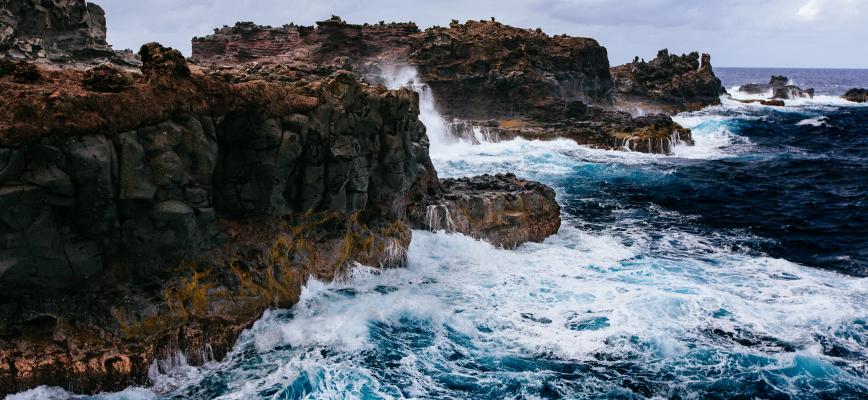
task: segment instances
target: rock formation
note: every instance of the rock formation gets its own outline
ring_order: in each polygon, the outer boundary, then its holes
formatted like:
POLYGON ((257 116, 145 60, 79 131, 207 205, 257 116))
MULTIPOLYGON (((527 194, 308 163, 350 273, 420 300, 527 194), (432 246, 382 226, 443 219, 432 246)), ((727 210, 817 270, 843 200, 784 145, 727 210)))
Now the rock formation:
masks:
POLYGON ((412 209, 409 214, 412 226, 417 229, 442 230, 461 233, 479 238, 484 238, 493 244, 507 248, 512 248, 524 242, 540 242, 549 236, 557 232, 560 226, 560 209, 555 199, 555 192, 547 186, 534 182, 519 179, 513 174, 486 175, 469 178, 449 179, 442 180, 443 192, 432 196, 424 202, 425 206, 412 209))
POLYGON ((750 84, 744 85, 738 88, 739 92, 756 95, 771 94, 771 99, 784 99, 807 98, 813 98, 814 93, 814 89, 808 89, 804 90, 794 85, 789 85, 789 79, 784 76, 772 76, 768 84, 750 84))
MULTIPOLYGON (((669 141, 677 132, 689 143, 689 133, 673 122, 669 121, 670 131, 659 135, 663 125, 645 126, 642 119, 623 124, 624 114, 611 112, 613 87, 606 50, 593 39, 546 35, 540 30, 514 28, 494 21, 469 21, 463 24, 453 21, 449 27, 435 27, 420 31, 413 23, 399 24, 352 25, 334 17, 313 27, 290 25, 274 28, 244 23, 215 30, 215 34, 193 40, 194 58, 202 63, 231 64, 248 63, 245 68, 265 71, 282 79, 294 79, 307 73, 348 69, 372 83, 381 82, 385 70, 396 65, 415 67, 422 81, 432 89, 439 110, 459 126, 483 126, 493 119, 505 123, 518 120, 534 129, 534 138, 571 137, 584 144, 617 149, 628 143, 669 141), (594 129, 563 129, 577 122, 593 125, 594 129), (655 136, 641 136, 653 131, 655 136), (619 123, 605 126, 611 120, 619 123)), ((669 152, 670 144, 638 146, 633 150, 669 152)), ((510 132, 513 137, 531 131, 523 129, 510 132)))
POLYGON ((847 91, 842 97, 847 100, 853 102, 861 103, 868 102, 868 89, 862 88, 854 88, 847 91))
MULTIPOLYGON (((142 69, 122 70, 106 64, 82 69, 82 64, 45 66, 28 62, 0 62, 0 361, 0 395, 40 385, 57 385, 82 393, 121 389, 131 384, 145 384, 156 360, 170 358, 181 351, 193 365, 225 356, 238 335, 268 308, 292 306, 308 278, 335 279, 356 263, 382 268, 402 265, 418 212, 451 200, 450 206, 468 216, 462 231, 508 247, 555 232, 560 222, 553 193, 544 186, 510 177, 497 179, 508 183, 472 185, 441 184, 428 157, 428 137, 418 117, 419 101, 416 92, 367 85, 346 71, 296 70, 294 74, 277 76, 270 71, 236 67, 205 68, 189 64, 180 53, 151 42, 140 49, 142 69)), ((49 7, 49 13, 63 13, 72 2, 27 0, 28 5, 49 7)))
POLYGON ((671 113, 697 109, 710 105, 720 104, 720 96, 726 92, 720 81, 714 74, 709 55, 695 52, 680 56, 669 53, 667 49, 662 49, 651 62, 640 61, 638 57, 631 63, 612 68, 611 72, 615 86, 615 98, 621 108, 659 111, 671 113))
POLYGON ((108 57, 114 54, 106 40, 106 29, 105 14, 101 7, 95 4, 72 0, 0 0, 0 52, 9 57, 19 59, 47 58, 57 61, 68 61, 78 58, 108 57))

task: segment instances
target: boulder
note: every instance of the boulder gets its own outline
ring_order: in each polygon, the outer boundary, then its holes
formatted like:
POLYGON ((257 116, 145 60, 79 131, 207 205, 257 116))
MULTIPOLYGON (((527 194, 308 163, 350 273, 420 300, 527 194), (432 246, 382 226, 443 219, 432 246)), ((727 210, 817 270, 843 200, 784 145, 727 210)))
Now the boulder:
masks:
POLYGON ((544 184, 520 179, 513 174, 479 175, 471 178, 446 179, 442 180, 443 194, 434 196, 408 211, 413 228, 437 231, 442 230, 461 233, 485 240, 495 245, 507 248, 513 248, 525 242, 540 242, 549 236, 556 233, 560 226, 560 208, 556 201, 554 190, 544 184))
POLYGON ((847 91, 842 97, 847 100, 853 102, 861 103, 868 102, 868 89, 862 88, 854 88, 847 91))

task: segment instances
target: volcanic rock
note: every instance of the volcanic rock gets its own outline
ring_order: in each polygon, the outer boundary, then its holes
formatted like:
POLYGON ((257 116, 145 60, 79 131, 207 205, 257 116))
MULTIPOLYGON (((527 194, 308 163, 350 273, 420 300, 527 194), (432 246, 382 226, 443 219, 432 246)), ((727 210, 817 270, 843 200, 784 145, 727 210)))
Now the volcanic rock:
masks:
POLYGON ((771 93, 771 99, 777 99, 813 98, 815 89, 808 89, 804 90, 794 85, 789 85, 789 79, 784 76, 773 75, 768 84, 747 84, 739 87, 738 91, 744 93, 758 95, 771 93))
POLYGON ((697 109, 710 105, 720 104, 720 96, 726 92, 720 81, 714 74, 709 55, 696 52, 680 56, 669 53, 667 49, 662 49, 651 62, 640 61, 638 57, 631 63, 611 68, 611 72, 615 86, 615 98, 621 108, 660 111, 671 113, 697 109))
POLYGON ((560 208, 555 199, 555 191, 548 186, 535 182, 519 179, 513 174, 497 174, 455 179, 445 179, 440 182, 443 188, 442 194, 430 197, 418 207, 410 210, 409 214, 412 226, 417 229, 442 230, 461 233, 478 238, 482 238, 495 245, 507 248, 513 248, 524 242, 540 242, 549 236, 557 232, 560 226, 560 208))
POLYGON ((0 52, 6 57, 17 59, 47 58, 58 61, 98 57, 108 57, 114 54, 106 41, 106 28, 105 13, 98 5, 81 1, 57 0, 0 0, 0 52))
POLYGON ((90 69, 82 76, 82 84, 86 89, 99 92, 116 93, 128 87, 132 86, 134 82, 130 74, 116 67, 109 64, 103 64, 90 69))
POLYGON ((847 92, 841 97, 849 101, 860 103, 868 102, 868 89, 862 88, 854 88, 847 91, 847 92))

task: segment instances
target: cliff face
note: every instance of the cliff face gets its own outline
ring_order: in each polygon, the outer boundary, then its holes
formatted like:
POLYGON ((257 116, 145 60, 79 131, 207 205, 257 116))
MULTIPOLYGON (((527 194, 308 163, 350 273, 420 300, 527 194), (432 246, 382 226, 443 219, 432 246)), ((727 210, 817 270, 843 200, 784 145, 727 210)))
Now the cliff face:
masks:
MULTIPOLYGON (((348 72, 288 63, 291 74, 235 66, 210 68, 189 65, 180 53, 153 43, 141 47, 141 72, 102 65, 85 70, 82 63, 49 66, 0 60, 0 395, 40 385, 57 385, 82 393, 117 390, 132 384, 148 384, 149 371, 160 366, 154 361, 183 355, 193 364, 223 357, 240 333, 271 307, 289 307, 295 303, 307 279, 335 280, 357 263, 379 268, 403 265, 416 211, 441 202, 445 193, 428 156, 428 138, 419 117, 419 100, 416 92, 367 85, 348 72)), ((466 198, 464 210, 496 225, 469 225, 468 234, 496 241, 506 237, 511 245, 527 240, 539 241, 558 229, 557 211, 543 214, 549 220, 524 228, 515 212, 538 216, 524 206, 556 211, 555 199, 538 184, 521 183, 544 196, 523 193, 524 203, 511 201, 518 186, 494 186, 483 194, 452 187, 448 195, 466 198), (499 199, 496 208, 472 201, 473 196, 499 199)), ((61 13, 69 3, 32 1, 30 7, 48 6, 47 14, 61 13)))
MULTIPOLYGON (((510 138, 520 136, 538 139, 571 138, 580 143, 606 148, 668 153, 679 138, 686 143, 691 143, 689 132, 672 121, 633 119, 626 113, 613 111, 613 84, 605 48, 592 39, 565 36, 548 36, 540 31, 510 27, 494 21, 469 21, 464 24, 453 21, 449 27, 433 27, 422 32, 412 24, 350 25, 335 17, 314 27, 285 26, 281 28, 262 27, 247 23, 216 30, 214 35, 193 40, 194 57, 202 62, 237 63, 256 61, 257 65, 247 67, 270 70, 273 75, 289 79, 313 71, 331 71, 341 68, 349 69, 373 82, 379 82, 384 71, 395 65, 410 65, 416 68, 422 81, 431 88, 439 111, 455 122, 452 129, 459 132, 491 127, 493 120, 495 137, 510 138)), ((685 90, 671 95, 694 96, 685 90)), ((647 91, 637 94, 649 98, 647 91)))
POLYGON ((106 30, 105 13, 98 5, 80 0, 0 0, 0 52, 11 58, 48 58, 59 61, 68 61, 75 58, 85 58, 99 56, 109 56, 113 54, 106 41, 106 30))
POLYGON ((615 98, 622 108, 673 113, 681 111, 698 109, 710 105, 720 104, 719 96, 726 92, 720 81, 714 74, 709 55, 695 52, 681 56, 670 54, 667 49, 659 51, 656 57, 649 62, 641 61, 637 58, 631 63, 615 67, 611 71, 615 86, 615 98))
POLYGON ((538 30, 520 29, 492 21, 469 21, 464 24, 452 23, 449 28, 437 27, 427 29, 414 46, 413 60, 418 66, 420 76, 435 92, 440 110, 450 116, 463 119, 484 119, 522 115, 545 118, 551 110, 576 101, 592 104, 607 104, 611 102, 612 83, 606 49, 592 39, 566 36, 549 36, 538 30))
POLYGON ((133 85, 117 93, 92 92, 80 83, 85 74, 76 70, 44 71, 38 84, 22 84, 0 79, 3 106, 0 115, 0 298, 0 388, 6 393, 39 384, 55 384, 86 392, 117 389, 144 379, 152 360, 183 350, 195 363, 205 349, 219 357, 228 349, 238 332, 258 318, 266 307, 292 305, 308 276, 331 280, 355 261, 374 266, 401 265, 410 238, 405 209, 440 186, 430 162, 424 126, 418 120, 418 95, 408 90, 392 91, 366 85, 343 73, 300 87, 262 81, 235 85, 196 71, 190 73, 180 55, 154 44, 143 47, 144 75, 135 77, 133 85))

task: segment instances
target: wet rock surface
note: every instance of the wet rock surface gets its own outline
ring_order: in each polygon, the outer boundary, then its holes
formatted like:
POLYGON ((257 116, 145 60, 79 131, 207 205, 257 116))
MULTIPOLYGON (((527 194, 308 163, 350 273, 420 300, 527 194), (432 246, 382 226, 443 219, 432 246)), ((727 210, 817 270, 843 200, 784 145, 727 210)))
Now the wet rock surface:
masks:
POLYGON ((749 84, 739 87, 738 91, 744 93, 758 95, 771 93, 771 99, 780 99, 813 98, 814 94, 814 89, 802 89, 796 86, 789 84, 789 79, 784 76, 772 76, 768 84, 749 84))
POLYGON ((507 248, 513 248, 524 242, 541 242, 550 235, 557 233, 560 226, 560 209, 555 199, 555 191, 544 184, 520 179, 512 174, 500 174, 478 176, 469 178, 445 179, 441 181, 443 192, 437 196, 431 196, 409 211, 412 226, 417 229, 442 230, 461 233, 486 240, 495 245, 507 248))
POLYGON ((612 68, 611 71, 615 87, 615 98, 621 107, 629 110, 637 109, 671 113, 697 109, 710 105, 720 104, 719 96, 726 92, 720 81, 714 74, 710 55, 696 52, 680 56, 669 53, 667 48, 659 51, 654 59, 647 62, 637 58, 631 63, 612 68))
POLYGON ((847 92, 841 97, 849 101, 860 103, 868 102, 868 89, 862 88, 854 88, 847 91, 847 92))

